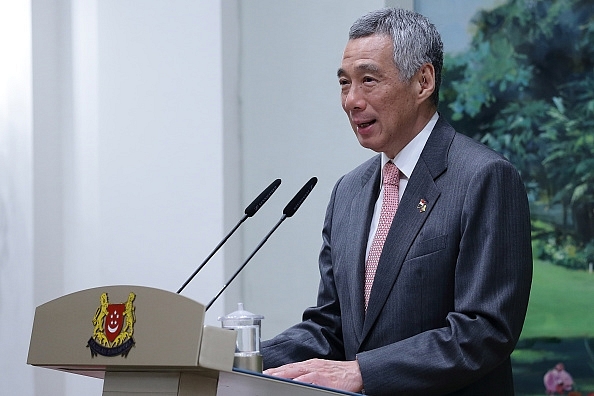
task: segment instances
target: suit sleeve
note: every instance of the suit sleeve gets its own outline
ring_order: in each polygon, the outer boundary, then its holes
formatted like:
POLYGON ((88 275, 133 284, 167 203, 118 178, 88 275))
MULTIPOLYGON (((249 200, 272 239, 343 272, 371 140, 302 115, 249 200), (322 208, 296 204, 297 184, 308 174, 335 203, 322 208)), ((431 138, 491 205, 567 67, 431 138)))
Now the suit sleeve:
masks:
POLYGON ((454 267, 453 308, 447 315, 444 326, 427 330, 397 342, 359 353, 357 357, 361 370, 365 389, 368 394, 441 394, 454 391, 486 376, 508 359, 520 335, 527 307, 532 275, 532 259, 528 202, 523 184, 515 168, 505 160, 488 161, 475 170, 471 170, 467 188, 461 200, 462 204, 459 214, 459 229, 452 229, 451 233, 459 233, 458 254, 452 258, 454 267))

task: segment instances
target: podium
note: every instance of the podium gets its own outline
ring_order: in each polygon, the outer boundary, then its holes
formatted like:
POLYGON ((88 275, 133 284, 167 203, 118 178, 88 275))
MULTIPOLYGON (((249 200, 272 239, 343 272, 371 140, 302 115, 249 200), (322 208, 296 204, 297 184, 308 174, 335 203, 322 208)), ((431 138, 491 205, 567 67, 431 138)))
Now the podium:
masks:
POLYGON ((38 306, 35 312, 27 363, 36 366, 103 379, 103 396, 137 396, 147 394, 155 396, 264 396, 268 395, 307 396, 353 394, 244 371, 234 370, 233 363, 236 341, 236 331, 204 325, 205 306, 191 299, 163 290, 140 286, 119 285, 93 288, 66 295, 38 306))

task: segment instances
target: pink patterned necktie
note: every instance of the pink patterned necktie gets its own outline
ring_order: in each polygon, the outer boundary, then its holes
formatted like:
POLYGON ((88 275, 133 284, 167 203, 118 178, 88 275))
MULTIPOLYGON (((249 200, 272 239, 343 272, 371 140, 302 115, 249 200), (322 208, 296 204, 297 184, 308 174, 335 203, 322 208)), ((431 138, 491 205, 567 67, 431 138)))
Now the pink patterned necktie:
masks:
POLYGON ((386 237, 399 204, 399 181, 400 177, 399 170, 390 160, 384 167, 383 174, 383 183, 384 195, 378 224, 367 259, 365 269, 365 284, 364 288, 365 306, 366 311, 377 267, 386 237))

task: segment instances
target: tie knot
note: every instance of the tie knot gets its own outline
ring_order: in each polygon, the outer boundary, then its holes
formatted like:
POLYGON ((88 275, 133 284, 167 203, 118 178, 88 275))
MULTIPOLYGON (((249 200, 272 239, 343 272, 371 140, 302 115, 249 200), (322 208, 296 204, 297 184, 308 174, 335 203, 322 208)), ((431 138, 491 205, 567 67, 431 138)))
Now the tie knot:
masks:
POLYGON ((393 162, 389 161, 384 166, 383 180, 383 184, 396 185, 400 184, 399 183, 399 170, 395 165, 393 162))

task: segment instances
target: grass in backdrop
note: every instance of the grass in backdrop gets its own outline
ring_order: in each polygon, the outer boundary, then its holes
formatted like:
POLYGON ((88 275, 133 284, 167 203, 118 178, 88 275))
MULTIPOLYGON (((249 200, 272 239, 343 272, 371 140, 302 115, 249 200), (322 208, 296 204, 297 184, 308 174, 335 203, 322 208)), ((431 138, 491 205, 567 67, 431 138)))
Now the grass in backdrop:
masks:
POLYGON ((520 340, 512 356, 517 396, 544 395, 543 375, 558 362, 564 362, 567 370, 572 374, 577 388, 585 395, 594 391, 594 357, 591 352, 594 347, 594 273, 569 269, 546 262, 535 260, 533 282, 527 316, 520 340))
POLYGON ((548 337, 573 338, 594 337, 594 274, 586 271, 571 270, 545 262, 536 260, 534 264, 534 272, 530 300, 525 324, 520 339, 548 337))

